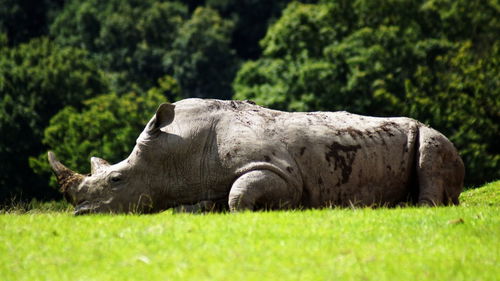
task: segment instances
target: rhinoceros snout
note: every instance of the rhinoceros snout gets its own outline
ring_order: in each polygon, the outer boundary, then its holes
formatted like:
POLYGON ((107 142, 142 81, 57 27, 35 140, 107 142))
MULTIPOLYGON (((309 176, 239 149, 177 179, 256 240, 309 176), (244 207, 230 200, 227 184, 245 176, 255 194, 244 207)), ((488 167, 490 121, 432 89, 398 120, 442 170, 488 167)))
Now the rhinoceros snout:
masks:
POLYGON ((74 215, 83 215, 92 213, 94 210, 91 203, 92 202, 81 200, 76 204, 75 203, 75 208, 74 215))

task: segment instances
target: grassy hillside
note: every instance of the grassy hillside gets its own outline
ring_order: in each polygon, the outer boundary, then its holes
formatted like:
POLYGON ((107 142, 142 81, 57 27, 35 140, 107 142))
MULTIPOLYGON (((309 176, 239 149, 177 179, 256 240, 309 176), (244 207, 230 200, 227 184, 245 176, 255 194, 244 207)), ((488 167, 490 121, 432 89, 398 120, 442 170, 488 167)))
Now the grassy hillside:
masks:
POLYGON ((74 217, 68 212, 50 212, 19 214, 11 213, 0 215, 0 274, 2 280, 335 280, 493 280, 500 275, 500 226, 499 181, 478 189, 465 192, 462 197, 463 204, 457 207, 388 209, 340 209, 276 212, 195 215, 164 213, 140 216, 135 215, 109 216, 105 215, 74 217))
POLYGON ((500 181, 496 181, 491 183, 487 184, 482 187, 465 191, 461 194, 460 199, 462 205, 467 207, 472 206, 495 206, 500 207, 500 181))

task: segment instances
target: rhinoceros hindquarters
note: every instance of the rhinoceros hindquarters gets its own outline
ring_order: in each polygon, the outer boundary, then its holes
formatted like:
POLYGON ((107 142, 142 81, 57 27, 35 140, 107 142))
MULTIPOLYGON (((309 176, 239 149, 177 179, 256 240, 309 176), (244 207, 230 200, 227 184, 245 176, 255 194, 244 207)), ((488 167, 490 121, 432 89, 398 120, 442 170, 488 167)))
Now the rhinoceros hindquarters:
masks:
POLYGON ((464 165, 457 151, 451 142, 444 136, 435 130, 428 127, 422 126, 419 130, 419 137, 417 153, 417 172, 419 189, 418 202, 419 205, 428 205, 433 206, 440 205, 459 204, 459 196, 463 188, 464 173, 464 165))

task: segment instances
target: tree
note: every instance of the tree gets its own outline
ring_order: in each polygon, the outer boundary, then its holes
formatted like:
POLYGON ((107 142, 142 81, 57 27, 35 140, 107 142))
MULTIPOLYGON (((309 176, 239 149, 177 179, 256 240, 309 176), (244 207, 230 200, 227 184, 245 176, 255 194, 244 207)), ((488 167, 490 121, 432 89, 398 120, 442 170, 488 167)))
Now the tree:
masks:
POLYGON ((60 47, 45 38, 40 38, 10 49, 3 46, 0 53, 0 133, 0 159, 0 203, 12 195, 28 197, 33 196, 41 198, 50 197, 39 178, 34 176, 28 164, 28 157, 32 155, 38 155, 43 147, 41 141, 43 130, 47 125, 50 117, 65 105, 72 105, 78 108, 81 101, 106 90, 107 86, 101 73, 89 59, 85 51, 70 47, 60 47))
POLYGON ((194 11, 190 20, 186 21, 180 29, 179 34, 174 42, 172 52, 166 55, 164 59, 165 64, 173 67, 173 75, 179 83, 183 93, 183 98, 192 97, 205 97, 229 99, 232 95, 231 81, 233 80, 237 66, 237 60, 234 52, 230 47, 230 33, 232 29, 232 22, 222 19, 217 12, 209 8, 199 8, 194 11))
MULTIPOLYGON (((153 115, 157 107, 166 100, 160 88, 153 88, 143 95, 128 93, 121 96, 113 93, 103 95, 84 101, 84 106, 80 109, 70 106, 65 107, 53 117, 44 132, 43 143, 57 154, 62 161, 70 168, 81 173, 88 172, 90 168, 89 160, 91 156, 97 156, 105 159, 111 163, 115 163, 124 159, 131 152, 137 138, 147 122, 153 115)), ((30 158, 30 164, 37 174, 50 175, 50 167, 47 161, 47 153, 43 152, 38 158, 30 158)), ((51 185, 55 187, 55 178, 51 177, 51 185)))
POLYGON ((500 178, 500 148, 498 144, 498 138, 500 131, 500 81, 498 77, 500 66, 500 42, 496 41, 484 54, 478 55, 474 50, 472 41, 466 41, 455 44, 450 52, 435 58, 431 65, 423 65, 416 71, 414 79, 407 81, 408 114, 438 128, 458 147, 467 169, 467 182, 478 184, 500 178))
MULTIPOLYGON (((183 0, 183 3, 187 5, 190 11, 194 11, 199 7, 208 7, 215 10, 226 20, 231 20, 234 24, 234 28, 231 36, 231 47, 235 50, 238 57, 243 60, 252 59, 257 59, 261 54, 261 50, 258 43, 264 36, 269 25, 280 16, 282 11, 291 0, 240 0, 236 1, 220 0, 183 0)), ((302 0, 299 2, 308 3, 313 3, 318 0, 302 0)))
POLYGON ((180 3, 163 1, 113 0, 109 1, 85 0, 83 1, 70 1, 56 18, 50 30, 56 41, 65 46, 78 46, 87 50, 109 77, 112 89, 119 94, 131 91, 144 92, 155 86, 158 79, 167 75, 175 77, 182 89, 183 97, 210 97, 229 98, 232 94, 231 84, 238 64, 235 54, 230 45, 230 37, 233 25, 231 21, 222 19, 216 11, 209 8, 197 8, 190 17, 187 7, 180 3))
POLYGON ((270 28, 265 38, 261 41, 264 57, 241 68, 234 82, 235 98, 277 101, 281 102, 264 105, 282 109, 295 110, 331 110, 342 109, 360 113, 384 115, 390 114, 397 110, 398 102, 404 95, 404 81, 411 72, 402 66, 415 64, 411 47, 415 41, 413 37, 402 36, 408 31, 395 26, 356 27, 355 5, 348 1, 339 1, 334 3, 313 5, 296 3, 289 4, 282 17, 270 28), (264 69, 256 71, 254 65, 261 65, 264 69), (269 68, 281 65, 279 70, 269 68), (269 87, 278 92, 268 91, 269 87), (283 98, 271 98, 276 96, 283 96, 283 98))
MULTIPOLYGON (((280 16, 281 12, 291 0, 277 0, 273 1, 263 0, 241 0, 237 1, 217 0, 208 0, 204 3, 209 7, 218 11, 223 18, 232 20, 235 26, 231 35, 231 45, 235 50, 238 56, 243 59, 255 59, 259 57, 261 53, 258 43, 264 36, 271 22, 280 16)), ((309 1, 301 1, 304 2, 311 2, 309 1)))
POLYGON ((474 43, 474 47, 478 48, 491 46, 491 43, 498 40, 498 34, 500 31, 500 4, 497 0, 485 1, 450 0, 427 0, 422 3, 421 7, 422 11, 436 15, 437 21, 432 22, 437 28, 441 35, 446 37, 453 41, 465 41, 469 40, 474 43))
POLYGON ((172 45, 178 34, 178 30, 188 17, 188 12, 186 7, 180 3, 163 1, 115 0, 106 1, 90 0, 78 1, 74 0, 66 4, 63 10, 59 13, 50 27, 50 34, 54 36, 57 43, 66 46, 76 46, 86 49, 96 61, 101 69, 106 71, 113 90, 119 93, 125 93, 132 90, 145 91, 154 86, 158 79, 172 72, 172 64, 163 65, 163 56, 172 50, 172 45))
POLYGON ((63 4, 65 0, 45 0, 41 1, 33 0, 0 0, 0 33, 5 32, 9 39, 9 45, 14 46, 21 43, 25 43, 34 38, 47 35, 49 23, 55 12, 59 10, 63 4))

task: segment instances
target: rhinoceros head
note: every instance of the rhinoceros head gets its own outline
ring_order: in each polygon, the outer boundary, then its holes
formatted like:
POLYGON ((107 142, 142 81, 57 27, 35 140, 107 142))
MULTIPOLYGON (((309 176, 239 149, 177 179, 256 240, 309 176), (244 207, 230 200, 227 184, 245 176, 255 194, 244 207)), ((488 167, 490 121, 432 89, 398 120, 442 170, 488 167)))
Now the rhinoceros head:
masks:
MULTIPOLYGON (((74 172, 59 162, 53 152, 48 151, 48 159, 62 192, 67 200, 75 206, 75 215, 91 213, 113 213, 136 212, 149 212, 159 208, 153 198, 157 197, 155 193, 165 184, 160 173, 152 172, 157 165, 147 151, 148 147, 138 144, 127 159, 114 165, 110 165, 107 161, 96 157, 91 157, 91 174, 85 175, 74 172)), ((139 138, 151 145, 156 141, 160 141, 161 128, 171 123, 174 116, 174 104, 162 104, 139 138)))

